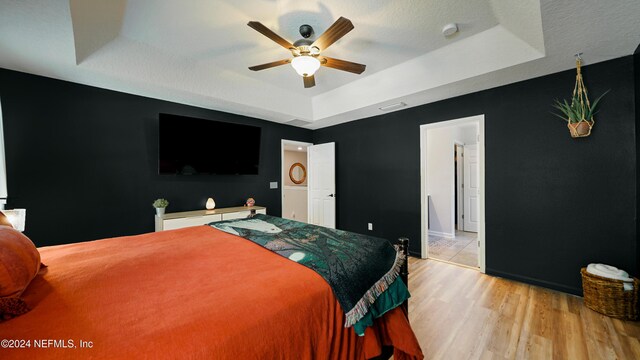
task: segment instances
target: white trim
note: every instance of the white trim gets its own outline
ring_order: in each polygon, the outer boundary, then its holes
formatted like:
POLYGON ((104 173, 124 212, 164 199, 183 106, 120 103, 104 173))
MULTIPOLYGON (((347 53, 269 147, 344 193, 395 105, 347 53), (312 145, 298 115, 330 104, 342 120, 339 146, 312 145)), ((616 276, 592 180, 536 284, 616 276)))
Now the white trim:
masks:
POLYGON ((421 207, 421 259, 428 259, 428 239, 429 231, 428 227, 429 209, 428 199, 429 195, 428 191, 426 171, 427 167, 426 151, 427 139, 427 135, 425 129, 422 129, 424 125, 420 125, 420 166, 421 188, 420 186, 421 193, 420 197, 421 207))
POLYGON ((450 238, 455 238, 455 234, 449 233, 441 232, 430 230, 429 231, 429 235, 432 236, 436 236, 450 238))
POLYGON ((420 163, 421 185, 421 258, 428 258, 428 238, 429 232, 427 219, 428 215, 428 207, 426 203, 428 185, 426 173, 427 167, 427 158, 426 154, 427 144, 427 131, 431 129, 462 125, 472 123, 478 123, 478 152, 480 173, 479 176, 479 185, 480 189, 479 200, 479 226, 477 236, 479 243, 479 270, 484 274, 486 270, 486 258, 485 253, 486 249, 485 224, 485 127, 485 119, 484 114, 474 116, 446 121, 429 124, 420 125, 420 163))
MULTIPOLYGON (((281 217, 283 217, 284 196, 285 196, 284 190, 285 188, 284 163, 284 159, 285 145, 290 145, 306 147, 313 145, 313 143, 303 142, 285 139, 281 139, 281 171, 280 169, 281 177, 280 185, 281 193, 281 217)), ((304 189, 308 188, 305 185, 304 189)))
POLYGON ((5 159, 5 147, 3 126, 3 122, 2 107, 0 102, 0 200, 0 204, 6 204, 6 198, 8 197, 7 182, 6 166, 5 159))
MULTIPOLYGON (((452 204, 451 211, 451 216, 452 220, 451 222, 454 233, 459 230, 456 224, 460 225, 456 216, 456 208, 460 213, 461 209, 460 211, 457 201, 456 203, 456 198, 455 194, 458 189, 458 184, 455 180, 461 181, 457 176, 457 172, 458 170, 456 166, 453 166, 453 174, 452 179, 454 179, 454 183, 452 189, 453 189, 453 193, 451 197, 452 204)), ((453 145, 455 149, 454 154, 458 153, 457 152, 457 145, 464 147, 466 145, 462 142, 457 140, 453 140, 453 145)), ((455 155, 452 159, 454 164, 456 164, 455 155)), ((463 195, 459 192, 458 192, 458 198, 463 195)), ((461 212, 464 214, 464 211, 461 212)))

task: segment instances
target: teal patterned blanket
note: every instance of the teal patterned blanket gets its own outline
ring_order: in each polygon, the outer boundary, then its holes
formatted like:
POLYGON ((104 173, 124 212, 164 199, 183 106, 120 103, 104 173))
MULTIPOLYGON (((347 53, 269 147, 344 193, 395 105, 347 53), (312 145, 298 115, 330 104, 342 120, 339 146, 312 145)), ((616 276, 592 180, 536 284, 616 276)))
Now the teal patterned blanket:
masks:
POLYGON ((398 276, 401 267, 405 260, 404 255, 398 251, 385 239, 348 232, 265 215, 258 214, 251 218, 214 222, 209 225, 220 230, 248 239, 276 253, 299 263, 313 270, 324 278, 333 290, 346 315, 345 327, 351 326, 363 318, 380 295, 385 292, 398 276))

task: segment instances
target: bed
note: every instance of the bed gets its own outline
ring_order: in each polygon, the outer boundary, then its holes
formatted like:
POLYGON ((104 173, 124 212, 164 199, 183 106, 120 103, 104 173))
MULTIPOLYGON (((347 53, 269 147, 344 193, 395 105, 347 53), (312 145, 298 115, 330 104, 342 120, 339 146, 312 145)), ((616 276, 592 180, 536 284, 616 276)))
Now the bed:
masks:
POLYGON ((31 310, 0 323, 0 359, 140 358, 241 359, 256 358, 356 359, 375 358, 393 346, 395 359, 422 358, 421 350, 407 320, 406 308, 399 306, 387 312, 366 329, 363 336, 358 336, 352 327, 345 327, 345 315, 330 285, 316 272, 244 238, 206 225, 162 232, 38 248, 44 266, 20 296, 31 310))

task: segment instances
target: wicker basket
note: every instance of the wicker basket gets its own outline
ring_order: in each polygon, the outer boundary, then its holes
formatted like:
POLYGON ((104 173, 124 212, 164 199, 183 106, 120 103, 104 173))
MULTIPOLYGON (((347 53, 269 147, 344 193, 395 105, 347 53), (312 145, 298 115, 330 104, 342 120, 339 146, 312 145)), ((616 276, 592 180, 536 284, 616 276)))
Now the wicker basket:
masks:
POLYGON ((612 317, 627 320, 638 320, 638 289, 640 285, 640 281, 635 277, 633 282, 634 288, 629 291, 624 291, 623 281, 598 276, 587 272, 586 268, 582 268, 581 271, 584 296, 584 302, 587 307, 602 314, 612 317))

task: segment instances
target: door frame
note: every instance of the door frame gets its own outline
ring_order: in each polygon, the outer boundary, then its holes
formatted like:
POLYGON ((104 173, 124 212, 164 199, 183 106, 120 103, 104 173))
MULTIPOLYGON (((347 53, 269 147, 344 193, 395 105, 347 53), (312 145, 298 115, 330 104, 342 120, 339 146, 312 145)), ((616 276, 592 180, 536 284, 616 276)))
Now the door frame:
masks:
POLYGON ((7 202, 8 195, 7 184, 7 177, 5 157, 5 146, 4 137, 3 120, 2 105, 0 101, 0 210, 4 209, 7 202))
POLYGON ((455 236, 455 230, 464 231, 464 220, 461 214, 464 214, 464 197, 463 199, 464 191, 464 187, 459 185, 464 184, 464 179, 460 177, 464 175, 463 162, 458 153, 457 148, 459 145, 463 150, 464 155, 464 148, 465 144, 459 141, 455 140, 453 142, 456 149, 456 155, 459 158, 453 162, 457 165, 454 168, 454 172, 456 173, 454 177, 455 181, 454 187, 458 194, 458 201, 456 202, 455 196, 452 197, 453 201, 453 205, 452 207, 454 214, 454 221, 452 221, 452 224, 458 224, 458 226, 454 226, 454 238, 455 236), (457 218, 456 215, 456 209, 457 211, 457 218), (459 229, 460 226, 463 229, 459 229))
POLYGON ((429 215, 427 200, 428 193, 427 170, 427 135, 429 130, 437 128, 448 127, 476 123, 478 126, 478 137, 477 142, 478 146, 479 180, 479 216, 478 233, 477 238, 479 242, 479 271, 485 274, 486 268, 486 260, 485 253, 486 249, 485 224, 485 115, 479 115, 433 123, 420 125, 420 166, 421 188, 421 257, 425 259, 428 258, 428 238, 429 232, 427 219, 429 215))
POLYGON ((281 179, 280 183, 281 201, 281 217, 283 217, 283 207, 285 199, 284 197, 285 193, 284 194, 285 175, 283 174, 288 173, 288 168, 285 173, 284 165, 284 157, 285 145, 290 145, 307 147, 315 144, 311 143, 298 141, 293 140, 281 139, 281 179))

